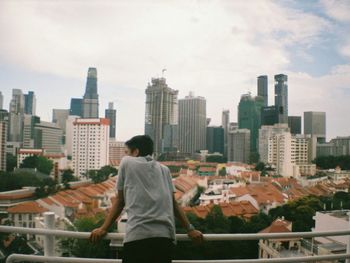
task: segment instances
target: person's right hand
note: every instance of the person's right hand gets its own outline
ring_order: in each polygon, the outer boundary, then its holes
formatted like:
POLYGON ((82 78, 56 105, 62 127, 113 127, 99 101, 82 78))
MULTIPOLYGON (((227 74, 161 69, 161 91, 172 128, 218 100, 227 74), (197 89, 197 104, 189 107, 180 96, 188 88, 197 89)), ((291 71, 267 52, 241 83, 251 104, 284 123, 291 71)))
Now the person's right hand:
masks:
POLYGON ((192 230, 187 233, 187 234, 194 243, 200 245, 198 244, 202 244, 204 242, 204 238, 202 233, 200 231, 196 230, 192 230))
POLYGON ((93 243, 95 243, 101 240, 101 238, 107 234, 107 231, 104 229, 100 227, 101 228, 97 228, 92 231, 90 235, 89 240, 93 243))

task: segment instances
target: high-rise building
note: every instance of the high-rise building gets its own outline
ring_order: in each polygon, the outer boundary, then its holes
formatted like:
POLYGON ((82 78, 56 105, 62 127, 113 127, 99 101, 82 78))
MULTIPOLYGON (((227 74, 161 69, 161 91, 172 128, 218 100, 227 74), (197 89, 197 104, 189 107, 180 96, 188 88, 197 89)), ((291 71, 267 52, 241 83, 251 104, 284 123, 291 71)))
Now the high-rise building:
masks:
POLYGON ((25 114, 34 115, 36 114, 36 97, 33 91, 29 91, 28 94, 24 94, 25 103, 24 112, 25 114))
POLYGON ((233 162, 249 163, 250 161, 250 134, 251 134, 249 129, 237 129, 230 132, 229 131, 228 138, 228 161, 233 162))
POLYGON ((279 123, 279 117, 278 110, 277 106, 273 105, 273 106, 262 107, 261 112, 261 125, 273 125, 279 123))
POLYGON ((264 75, 260 75, 262 76, 258 76, 257 81, 257 86, 258 90, 257 95, 263 97, 264 101, 264 106, 267 107, 268 105, 268 76, 264 75))
POLYGON ((85 94, 84 93, 82 104, 82 117, 85 118, 98 118, 99 116, 99 105, 97 89, 97 69, 95 68, 89 68, 88 71, 85 94))
POLYGON ((66 132, 66 122, 68 118, 70 111, 69 109, 53 109, 52 120, 52 122, 57 124, 58 127, 62 130, 65 135, 66 132))
POLYGON ((223 155, 227 157, 228 134, 229 130, 230 120, 230 111, 228 110, 223 110, 222 115, 222 126, 224 130, 224 150, 223 155))
POLYGON ((231 131, 235 131, 234 130, 238 129, 238 123, 236 122, 230 122, 229 127, 229 132, 231 131))
POLYGON ((66 121, 66 131, 64 145, 64 149, 66 150, 67 154, 67 156, 72 156, 73 146, 73 134, 74 124, 76 120, 80 118, 80 116, 76 116, 72 115, 73 116, 68 116, 68 118, 66 121))
POLYGON ((83 99, 79 98, 72 98, 70 104, 70 110, 69 115, 73 116, 77 116, 81 117, 82 115, 82 103, 83 99))
POLYGON ((317 137, 317 142, 320 143, 325 143, 326 141, 326 113, 324 112, 316 112, 311 111, 307 112, 304 112, 304 134, 309 134, 317 137))
POLYGON ((24 114, 23 123, 23 144, 22 148, 29 149, 31 149, 35 147, 35 125, 41 122, 39 117, 27 114, 24 114))
POLYGON ((75 175, 82 178, 90 170, 97 170, 104 166, 109 164, 109 120, 105 118, 85 119, 80 118, 75 120, 73 124, 72 151, 72 167, 74 171, 75 175))
MULTIPOLYGON (((255 97, 252 97, 251 94, 245 94, 241 96, 238 108, 238 123, 239 129, 250 129, 250 140, 251 154, 257 153, 258 149, 257 147, 258 139, 259 129, 261 125, 261 109, 264 104, 263 98, 259 96, 255 97)), ((254 161, 256 160, 251 160, 254 161)))
POLYGON ((288 76, 283 74, 278 74, 280 75, 275 75, 275 106, 277 107, 279 119, 279 123, 288 123, 288 86, 287 82, 288 80, 288 76))
POLYGON ((275 135, 278 134, 291 132, 287 124, 276 124, 272 126, 262 126, 259 130, 259 148, 258 146, 259 151, 260 161, 266 163, 268 163, 269 158, 268 153, 269 155, 269 139, 275 135))
POLYGON ((116 137, 116 110, 114 108, 113 102, 110 102, 108 106, 108 109, 105 110, 105 118, 109 119, 110 123, 110 138, 113 139, 111 138, 115 139, 116 137))
POLYGON ((0 90, 0 110, 4 109, 3 108, 3 102, 4 98, 2 93, 0 90))
POLYGON ((221 126, 210 126, 208 127, 207 128, 207 149, 209 153, 219 153, 223 154, 224 152, 224 128, 221 126))
POLYGON ((11 98, 9 109, 10 109, 9 114, 8 140, 10 142, 17 142, 21 144, 23 139, 23 126, 24 106, 25 102, 23 92, 19 89, 13 89, 12 100, 11 98))
POLYGON ((184 153, 188 153, 192 154, 202 150, 206 149, 206 129, 207 125, 206 116, 206 102, 205 98, 201 97, 196 97, 191 93, 183 99, 179 99, 179 138, 181 138, 179 141, 179 147, 180 151, 184 153))
POLYGON ((343 136, 339 136, 326 143, 318 143, 317 146, 317 157, 326 156, 335 156, 350 155, 350 136, 346 136, 342 137, 343 136))
POLYGON ((39 149, 44 149, 46 153, 50 154, 52 153, 53 154, 62 153, 63 143, 63 131, 54 123, 42 121, 39 121, 41 122, 35 124, 34 129, 34 148, 39 149))
POLYGON ((291 134, 295 135, 296 134, 301 134, 301 116, 288 116, 288 125, 290 129, 291 133, 291 134))
POLYGON ((7 140, 8 120, 5 118, 1 119, 0 120, 0 171, 6 171, 6 148, 7 140))
POLYGON ((164 147, 165 133, 165 127, 169 125, 173 126, 178 124, 178 91, 170 88, 167 84, 165 78, 152 78, 151 84, 149 83, 145 92, 146 94, 145 124, 145 134, 150 136, 154 142, 154 149, 155 155, 160 156, 158 155, 165 151, 164 147))
POLYGON ((162 147, 162 151, 167 153, 170 152, 176 152, 178 148, 178 125, 176 125, 166 124, 165 126, 164 124, 163 135, 163 140, 162 147))

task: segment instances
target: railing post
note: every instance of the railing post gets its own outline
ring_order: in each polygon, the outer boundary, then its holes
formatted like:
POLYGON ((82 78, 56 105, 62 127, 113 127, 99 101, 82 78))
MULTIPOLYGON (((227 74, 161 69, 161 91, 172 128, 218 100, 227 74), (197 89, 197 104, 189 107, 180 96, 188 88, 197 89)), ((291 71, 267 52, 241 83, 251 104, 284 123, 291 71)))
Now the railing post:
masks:
MULTIPOLYGON (((350 251, 350 235, 346 236, 348 237, 347 240, 347 248, 346 253, 348 253, 349 255, 350 251)), ((348 217, 349 228, 350 230, 350 212, 347 213, 348 217)), ((350 263, 350 259, 348 257, 346 260, 346 263, 350 263)))
MULTIPOLYGON (((44 240, 44 256, 54 256, 54 247, 55 237, 52 235, 45 235, 44 240)), ((44 215, 44 225, 46 229, 54 229, 55 227, 55 214, 52 212, 45 212, 44 215)))

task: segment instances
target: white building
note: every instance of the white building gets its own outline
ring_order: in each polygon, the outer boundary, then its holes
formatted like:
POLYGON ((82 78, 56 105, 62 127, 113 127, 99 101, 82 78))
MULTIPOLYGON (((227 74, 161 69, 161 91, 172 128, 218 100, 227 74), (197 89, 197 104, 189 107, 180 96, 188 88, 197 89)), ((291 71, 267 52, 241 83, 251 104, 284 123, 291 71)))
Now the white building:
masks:
POLYGON ((0 119, 0 171, 6 171, 6 150, 7 134, 8 125, 7 127, 7 121, 1 121, 0 119))
POLYGON ((125 150, 125 142, 114 141, 110 141, 109 144, 109 157, 110 161, 121 161, 122 158, 126 155, 125 150))
POLYGON ((76 176, 81 177, 85 175, 87 171, 92 170, 97 170, 104 166, 109 164, 109 120, 104 118, 95 119, 76 119, 73 125, 72 152, 72 167, 74 171, 76 176))
POLYGON ((66 121, 66 131, 65 129, 66 134, 65 141, 65 146, 64 146, 66 153, 67 151, 67 156, 72 156, 73 137, 73 131, 74 123, 76 119, 81 118, 78 116, 71 115, 70 117, 69 115, 66 121))
POLYGON ((17 166, 19 169, 21 162, 22 164, 23 160, 27 158, 28 157, 37 155, 38 156, 43 156, 44 154, 44 150, 42 149, 19 149, 17 155, 17 166))

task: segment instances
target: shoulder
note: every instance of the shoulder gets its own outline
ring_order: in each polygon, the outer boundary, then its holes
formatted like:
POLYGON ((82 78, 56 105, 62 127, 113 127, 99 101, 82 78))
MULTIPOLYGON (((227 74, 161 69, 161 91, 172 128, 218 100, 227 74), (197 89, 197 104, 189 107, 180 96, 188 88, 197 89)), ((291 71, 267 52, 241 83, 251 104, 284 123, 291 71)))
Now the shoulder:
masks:
POLYGON ((130 156, 124 156, 121 161, 120 163, 120 167, 125 167, 128 163, 132 162, 132 157, 130 156))
POLYGON ((160 163, 159 164, 163 172, 170 174, 170 169, 166 166, 160 163))

